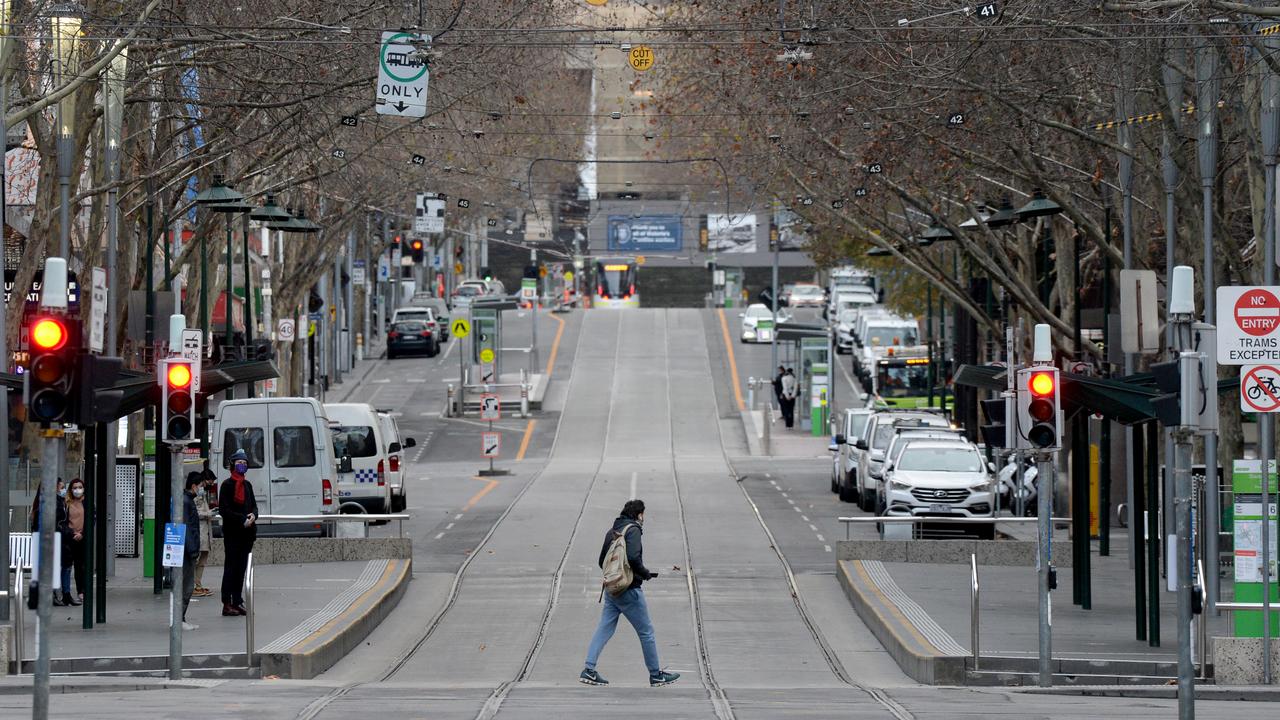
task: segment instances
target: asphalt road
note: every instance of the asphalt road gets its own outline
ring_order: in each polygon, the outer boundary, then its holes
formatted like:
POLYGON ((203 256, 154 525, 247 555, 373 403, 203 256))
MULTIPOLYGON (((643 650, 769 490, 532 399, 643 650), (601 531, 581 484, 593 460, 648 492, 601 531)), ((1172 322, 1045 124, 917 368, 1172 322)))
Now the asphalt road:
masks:
MULTIPOLYGON (((55 696, 54 718, 241 718, 327 720, 374 716, 417 718, 827 718, 1168 718, 1176 712, 1172 701, 1045 696, 1009 690, 918 687, 904 677, 857 619, 835 584, 829 543, 843 532, 832 520, 841 509, 828 491, 822 459, 784 464, 745 458, 731 380, 726 380, 723 332, 716 313, 697 310, 595 311, 570 315, 554 367, 559 389, 531 432, 524 460, 503 460, 516 473, 495 483, 475 479, 474 427, 433 415, 443 401, 444 364, 394 361, 375 368, 355 395, 400 409, 403 433, 431 439, 411 465, 410 506, 415 516, 404 528, 415 540, 415 580, 400 605, 360 649, 315 682, 230 681, 173 690, 55 696), (644 586, 664 667, 684 674, 675 686, 650 689, 634 632, 622 621, 598 668, 613 684, 587 688, 576 681, 600 609, 596 560, 603 534, 623 503, 634 495, 648 503, 644 536, 646 564, 662 575, 644 586)), ((1200 718, 1275 715, 1276 707, 1257 703, 1200 702, 1200 718)), ((29 709, 29 697, 0 695, 0 717, 19 717, 29 709)))

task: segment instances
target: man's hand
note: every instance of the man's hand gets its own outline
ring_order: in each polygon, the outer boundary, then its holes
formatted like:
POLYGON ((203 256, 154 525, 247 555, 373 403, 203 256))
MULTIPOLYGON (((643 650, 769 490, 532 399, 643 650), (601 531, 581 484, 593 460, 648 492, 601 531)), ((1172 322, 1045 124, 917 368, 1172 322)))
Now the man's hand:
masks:
POLYGON ((649 572, 648 577, 645 579, 653 579, 658 577, 658 573, 654 572, 649 572))

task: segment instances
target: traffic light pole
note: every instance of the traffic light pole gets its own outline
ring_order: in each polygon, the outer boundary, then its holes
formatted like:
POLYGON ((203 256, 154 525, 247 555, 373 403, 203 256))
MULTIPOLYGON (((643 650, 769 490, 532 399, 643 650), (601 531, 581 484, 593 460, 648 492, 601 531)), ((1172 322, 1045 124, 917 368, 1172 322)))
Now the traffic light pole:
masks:
MULTIPOLYGON (((182 641, 184 569, 183 563, 171 568, 171 577, 168 679, 182 679, 182 641)), ((185 492, 182 486, 182 455, 183 445, 179 443, 171 443, 169 448, 170 452, 171 499, 170 506, 170 523, 179 524, 184 520, 183 506, 185 492)), ((185 560, 185 535, 182 560, 185 560)))
POLYGON ((1052 540, 1052 502, 1055 468, 1052 451, 1037 453, 1037 485, 1038 532, 1037 555, 1038 593, 1038 630, 1039 672, 1038 683, 1040 687, 1052 687, 1052 661, 1051 592, 1052 558, 1051 546, 1052 540))
MULTIPOLYGON (((1177 631, 1178 653, 1178 720, 1194 720, 1194 689, 1195 667, 1192 656, 1192 598, 1194 575, 1191 523, 1192 506, 1192 480, 1191 476, 1193 427, 1187 424, 1188 417, 1195 418, 1196 410, 1191 406, 1199 401, 1199 359, 1196 353, 1183 351, 1180 355, 1180 369, 1182 385, 1181 397, 1183 424, 1173 430, 1175 457, 1174 482, 1174 503, 1177 544, 1176 573, 1178 626, 1177 631)), ((1175 332, 1189 335, 1190 323, 1180 323, 1175 332)))
POLYGON ((33 695, 32 720, 47 720, 49 715, 50 675, 51 664, 50 649, 50 629, 53 593, 53 561, 57 498, 56 487, 58 474, 57 463, 52 460, 62 455, 64 432, 59 429, 45 429, 41 467, 40 501, 39 510, 40 515, 37 622, 36 638, 37 650, 33 695))

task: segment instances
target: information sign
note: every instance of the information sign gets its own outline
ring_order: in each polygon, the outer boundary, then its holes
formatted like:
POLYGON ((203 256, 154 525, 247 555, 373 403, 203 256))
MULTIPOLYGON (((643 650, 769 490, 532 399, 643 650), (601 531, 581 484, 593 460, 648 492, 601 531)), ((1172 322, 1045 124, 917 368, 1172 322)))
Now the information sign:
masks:
POLYGON ((429 74, 426 59, 418 50, 425 50, 431 40, 430 36, 413 33, 383 31, 381 39, 376 94, 376 113, 401 117, 425 117, 429 74))
POLYGON ((484 421, 496 421, 500 419, 500 401, 497 394, 489 393, 484 393, 481 397, 480 419, 484 421))
POLYGON ((176 567, 182 567, 184 558, 186 530, 185 524, 165 523, 164 528, 164 537, 162 559, 162 566, 171 568, 176 567))
POLYGON ((481 433, 482 439, 482 458, 495 458, 499 456, 501 444, 501 434, 498 432, 490 432, 486 431, 481 433))

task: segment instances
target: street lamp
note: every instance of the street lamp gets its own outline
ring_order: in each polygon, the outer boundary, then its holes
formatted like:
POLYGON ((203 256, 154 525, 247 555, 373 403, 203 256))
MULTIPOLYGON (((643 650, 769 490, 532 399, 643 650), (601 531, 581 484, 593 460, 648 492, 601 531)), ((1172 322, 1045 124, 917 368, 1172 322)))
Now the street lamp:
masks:
MULTIPOLYGON (((280 232, 277 254, 278 261, 282 266, 284 262, 284 233, 290 233, 311 234, 319 231, 320 226, 313 222, 306 219, 304 211, 288 207, 287 214, 289 218, 267 223, 267 227, 280 232)), ((309 390, 310 374, 310 358, 304 354, 304 362, 302 384, 304 392, 309 390)), ((299 323, 295 330, 294 343, 304 343, 308 337, 308 332, 303 329, 303 324, 299 323)), ((302 349, 305 353, 305 344, 302 349)))
POLYGON ((986 219, 985 224, 990 228, 997 228, 1004 227, 1019 222, 1023 219, 1014 210, 1011 204, 1009 197, 1005 196, 1002 200, 1000 205, 995 212, 986 219))
MULTIPOLYGON (((56 111, 57 139, 57 166, 60 194, 60 222, 59 255, 65 259, 70 256, 70 215, 69 211, 70 195, 70 182, 74 157, 75 112, 76 92, 71 90, 59 101, 56 111)), ((68 83, 76 71, 77 58, 76 53, 81 27, 83 11, 78 5, 67 3, 54 6, 50 11, 55 87, 62 88, 68 83)))

